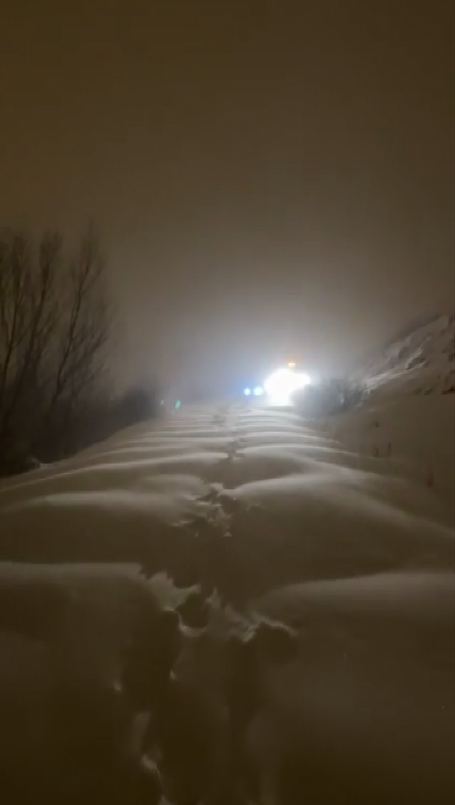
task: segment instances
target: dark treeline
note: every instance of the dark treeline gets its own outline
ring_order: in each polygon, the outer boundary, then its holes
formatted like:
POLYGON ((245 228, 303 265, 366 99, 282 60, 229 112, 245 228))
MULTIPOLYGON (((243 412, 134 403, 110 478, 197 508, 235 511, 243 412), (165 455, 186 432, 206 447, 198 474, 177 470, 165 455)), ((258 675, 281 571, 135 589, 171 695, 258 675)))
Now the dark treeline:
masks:
POLYGON ((62 239, 57 233, 46 233, 36 243, 30 236, 17 231, 0 232, 0 475, 12 474, 31 468, 41 462, 55 461, 106 437, 121 428, 155 415, 158 409, 155 390, 138 387, 130 389, 122 396, 113 395, 110 368, 113 362, 112 345, 115 335, 115 322, 106 279, 106 264, 91 227, 72 251, 65 249, 62 239))

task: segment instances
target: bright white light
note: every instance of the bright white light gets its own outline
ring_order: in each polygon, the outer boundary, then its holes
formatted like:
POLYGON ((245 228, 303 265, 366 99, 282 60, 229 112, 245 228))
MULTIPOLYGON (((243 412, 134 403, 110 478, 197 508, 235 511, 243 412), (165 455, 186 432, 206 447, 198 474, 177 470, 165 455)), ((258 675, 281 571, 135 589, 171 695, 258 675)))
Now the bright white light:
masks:
POLYGON ((244 395, 246 396, 250 396, 251 394, 251 389, 249 388, 245 388, 244 391, 244 395))
POLYGON ((261 396, 264 394, 264 390, 262 386, 258 386, 254 388, 253 394, 256 396, 261 396))
POLYGON ((269 398, 270 403, 274 405, 290 405, 291 399, 293 393, 311 382, 309 376, 303 373, 298 373, 288 368, 283 368, 273 373, 264 383, 264 387, 269 398))

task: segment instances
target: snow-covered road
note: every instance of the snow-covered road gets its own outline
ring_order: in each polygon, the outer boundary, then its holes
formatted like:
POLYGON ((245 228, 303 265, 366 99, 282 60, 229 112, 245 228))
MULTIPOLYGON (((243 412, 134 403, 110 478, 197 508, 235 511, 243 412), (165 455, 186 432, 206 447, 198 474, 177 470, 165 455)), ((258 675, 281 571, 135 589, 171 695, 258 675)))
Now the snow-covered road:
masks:
MULTIPOLYGON (((10 606, 12 588, 21 601, 23 589, 42 589, 47 578, 73 586, 86 609, 74 628, 78 636, 72 656, 83 657, 120 632, 120 577, 134 577, 140 567, 150 577, 166 571, 179 588, 199 583, 206 598, 216 589, 222 602, 246 618, 261 617, 277 620, 297 630, 299 655, 278 669, 267 669, 263 707, 251 719, 246 740, 247 752, 263 789, 260 805, 293 805, 298 802, 325 803, 409 802, 450 801, 455 710, 454 693, 454 535, 445 509, 431 490, 384 472, 376 460, 350 452, 306 425, 290 410, 232 407, 182 410, 162 422, 133 427, 67 461, 0 483, 0 607, 1 645, 11 659, 1 666, 2 703, 10 701, 9 685, 23 677, 27 703, 35 690, 24 670, 24 655, 30 668, 41 661, 16 633, 31 634, 23 604, 19 620, 10 606)), ((179 593, 167 583, 154 580, 167 604, 173 606, 179 593)), ((173 787, 176 804, 190 802, 173 787)), ((204 676, 203 658, 197 672, 204 676)), ((8 757, 15 752, 11 738, 8 757)), ((9 711, 9 723, 18 721, 9 711)))
POLYGON ((381 472, 377 460, 346 451, 337 443, 304 426, 296 414, 287 410, 233 408, 184 411, 157 425, 143 425, 121 433, 67 461, 24 475, 0 485, 0 561, 49 562, 129 562, 146 566, 149 573, 162 570, 164 561, 173 575, 207 575, 206 582, 214 584, 228 596, 254 597, 281 584, 411 569, 452 569, 454 558, 453 532, 447 523, 446 513, 432 490, 381 472), (198 559, 209 563, 205 568, 189 566, 198 559))

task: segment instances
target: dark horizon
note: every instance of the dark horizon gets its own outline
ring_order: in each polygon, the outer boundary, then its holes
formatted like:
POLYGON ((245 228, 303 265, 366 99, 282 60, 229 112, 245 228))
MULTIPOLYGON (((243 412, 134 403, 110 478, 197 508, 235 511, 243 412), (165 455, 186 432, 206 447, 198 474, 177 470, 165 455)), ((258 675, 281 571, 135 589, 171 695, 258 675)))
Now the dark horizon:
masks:
POLYGON ((117 372, 122 381, 159 378, 174 390, 191 385, 223 391, 293 355, 311 370, 331 371, 348 365, 416 316, 454 308, 454 11, 452 2, 337 3, 332 0, 305 8, 298 2, 275 4, 187 2, 133 2, 120 8, 104 0, 70 2, 17 0, 1 11, 2 47, 0 55, 0 173, 2 180, 0 225, 79 232, 93 219, 109 257, 111 282, 120 313, 122 346, 117 372))

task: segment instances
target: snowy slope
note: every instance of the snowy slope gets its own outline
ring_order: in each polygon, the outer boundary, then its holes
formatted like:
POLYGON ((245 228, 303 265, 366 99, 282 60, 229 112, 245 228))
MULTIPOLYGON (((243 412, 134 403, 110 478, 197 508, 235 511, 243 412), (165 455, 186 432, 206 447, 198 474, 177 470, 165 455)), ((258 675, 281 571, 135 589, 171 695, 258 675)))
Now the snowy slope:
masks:
MULTIPOLYGON (((240 612, 250 626, 259 615, 291 625, 298 636, 298 657, 278 669, 268 665, 261 680, 264 695, 247 731, 245 748, 257 779, 269 779, 274 757, 296 776, 294 794, 281 789, 280 799, 249 799, 255 804, 292 805, 305 799, 317 803, 401 802, 407 793, 413 803, 428 801, 430 790, 436 797, 450 787, 455 716, 453 650, 455 591, 454 535, 447 506, 431 486, 399 476, 380 458, 343 446, 339 439, 305 423, 291 411, 233 408, 221 412, 208 409, 183 410, 163 422, 129 429, 67 461, 0 483, 0 652, 9 660, 0 664, 0 726, 15 737, 0 740, 0 764, 42 754, 46 720, 46 692, 50 683, 49 663, 70 669, 84 679, 115 680, 142 584, 137 573, 141 566, 151 575, 165 571, 180 584, 200 584, 207 597, 215 587, 229 608, 222 611, 215 598, 210 605, 217 628, 206 636, 188 631, 183 665, 175 669, 198 695, 194 719, 222 695, 223 659, 218 633, 221 613, 240 612), (70 590, 70 605, 58 632, 32 637, 37 626, 27 590, 51 618, 53 597, 70 590), (49 638, 53 647, 50 656, 44 648, 49 638), (27 724, 27 738, 17 724, 27 724)), ((196 784, 193 769, 179 762, 178 775, 163 772, 170 805, 184 803, 183 792, 196 784)), ((150 585, 164 604, 173 606, 179 597, 172 585, 156 575, 150 585)), ((192 734, 212 723, 204 714, 192 734)), ((222 803, 221 793, 206 802, 222 803)), ((281 786, 277 770, 273 785, 281 786)))
POLYGON ((385 385, 384 393, 393 394, 398 390, 400 394, 447 394, 455 392, 455 314, 439 316, 388 343, 386 347, 359 368, 357 374, 366 381, 370 390, 385 385))
POLYGON ((377 471, 413 480, 422 487, 431 488, 445 503, 447 515, 453 517, 455 476, 455 392, 454 363, 455 353, 454 326, 455 316, 449 315, 437 317, 395 339, 357 370, 356 377, 365 384, 368 393, 361 407, 329 419, 322 425, 323 433, 338 441, 349 451, 377 459, 377 471))

